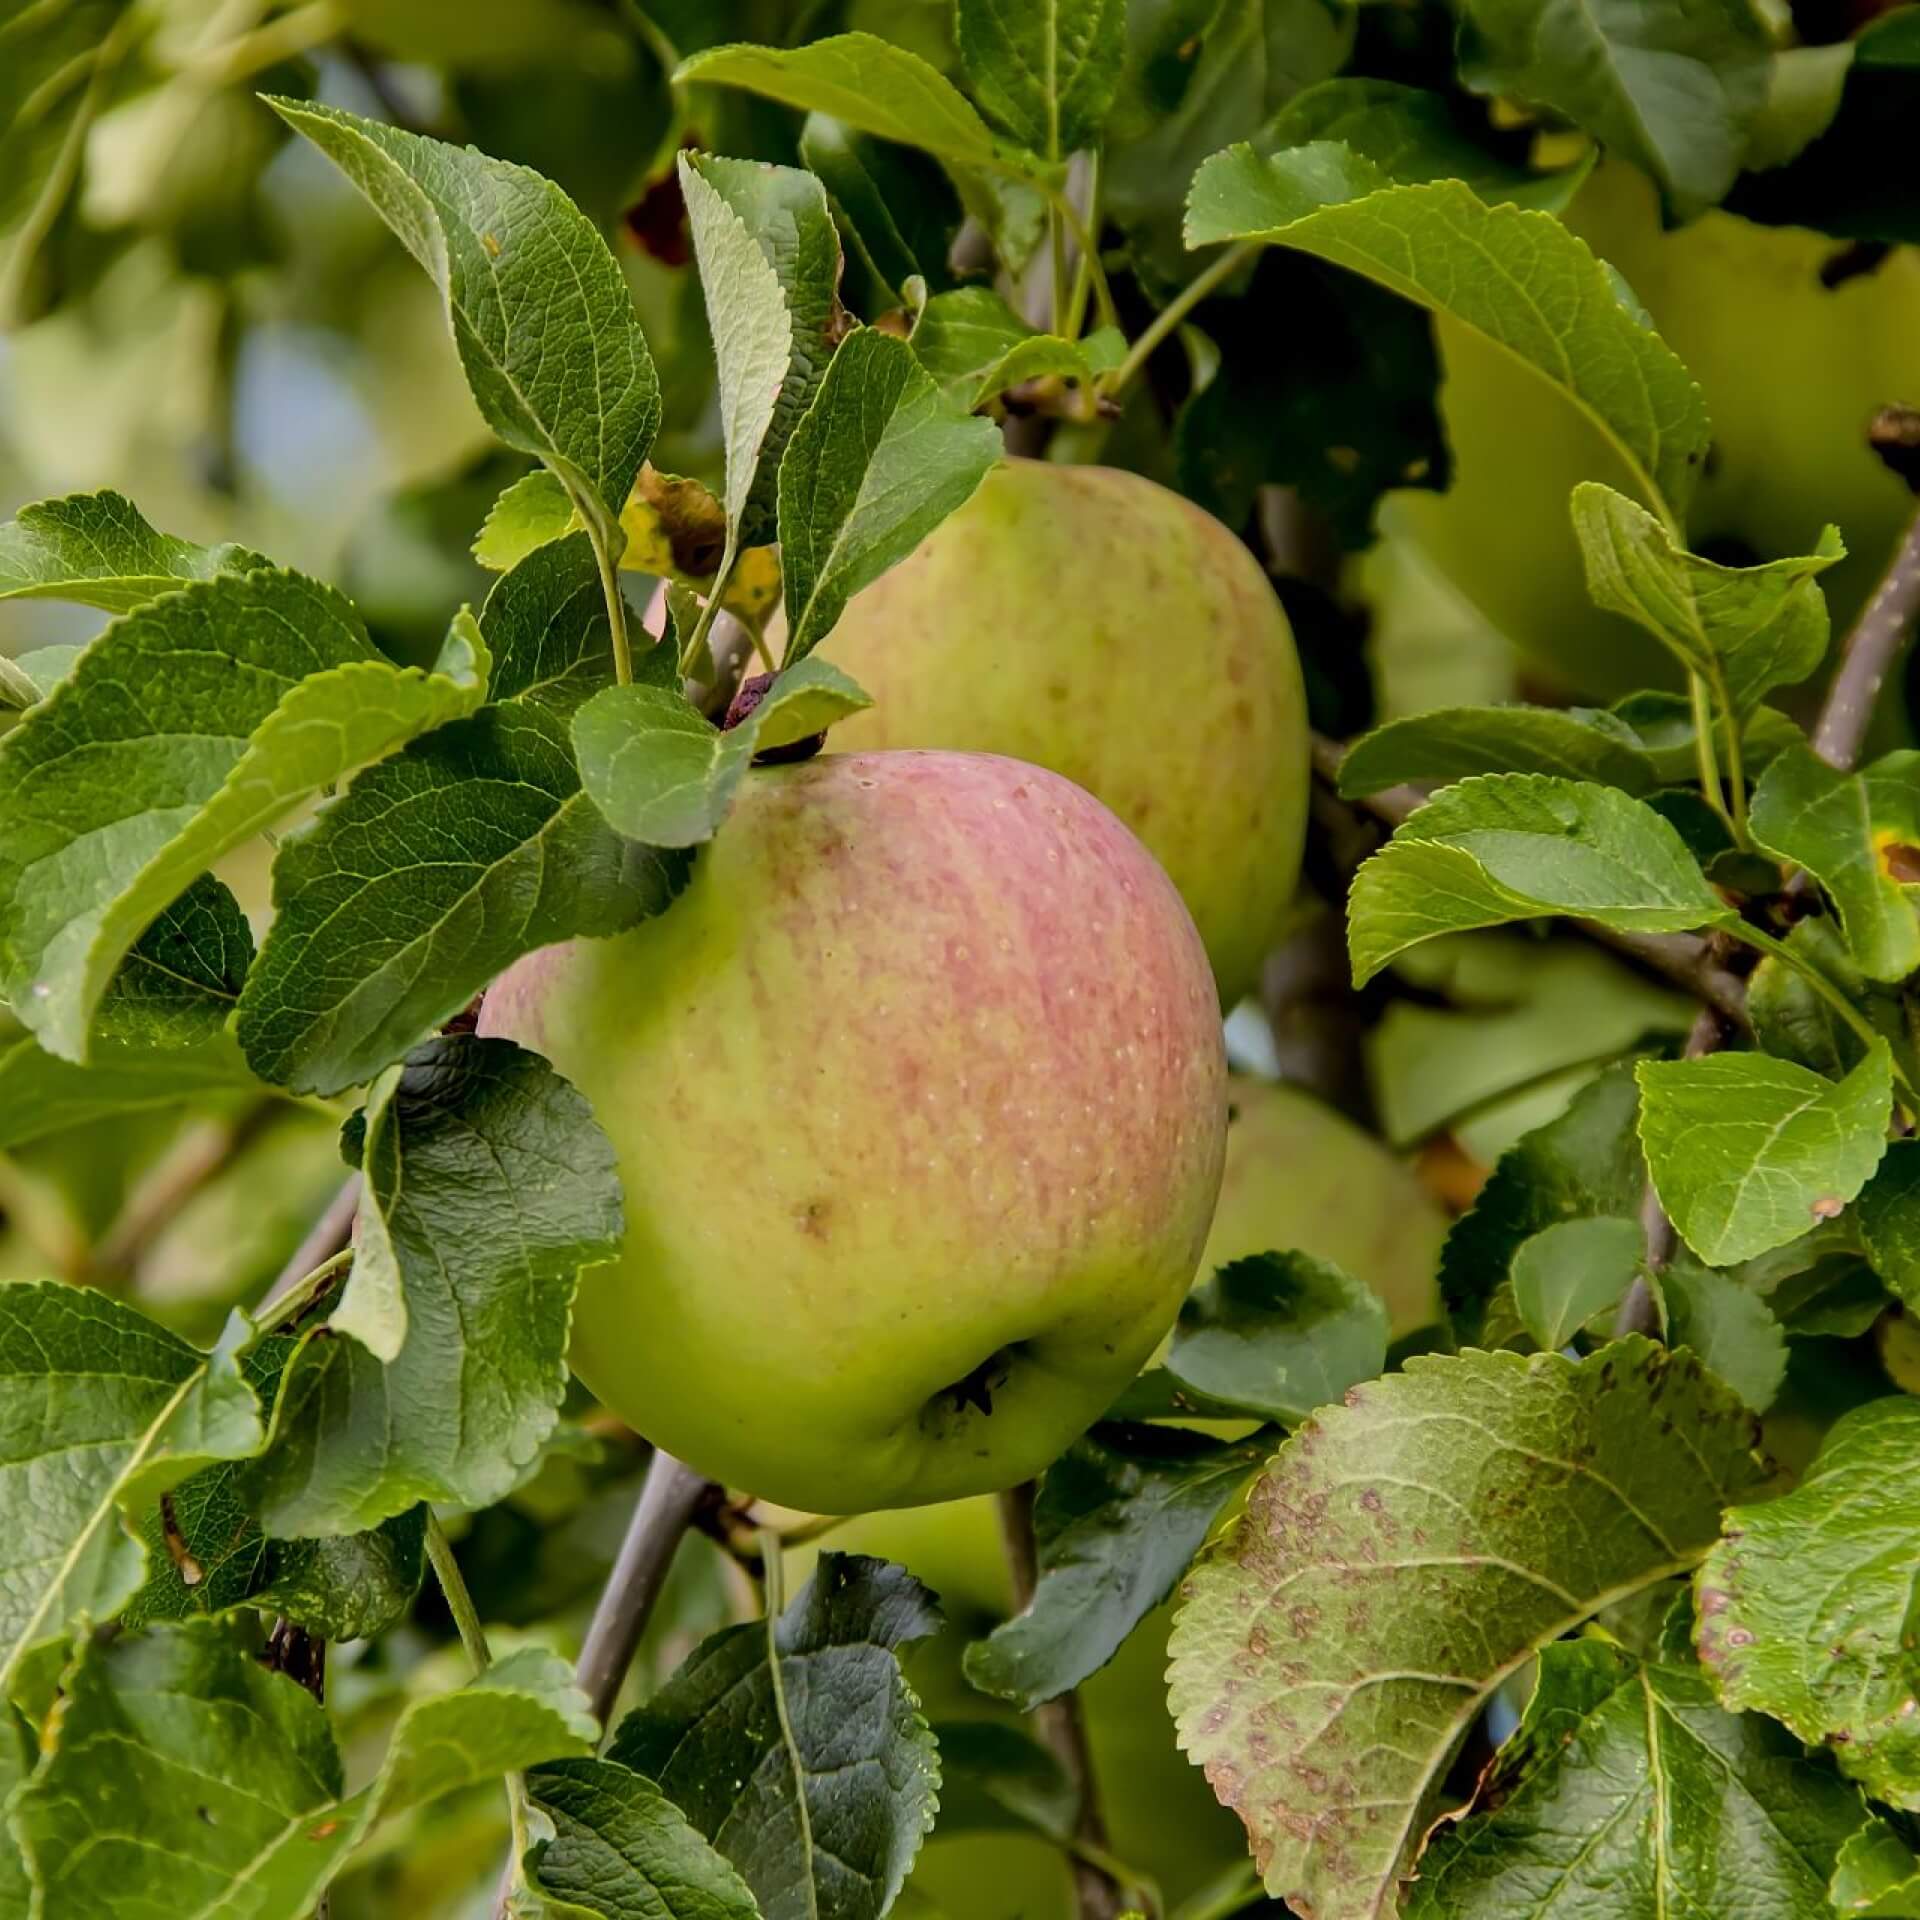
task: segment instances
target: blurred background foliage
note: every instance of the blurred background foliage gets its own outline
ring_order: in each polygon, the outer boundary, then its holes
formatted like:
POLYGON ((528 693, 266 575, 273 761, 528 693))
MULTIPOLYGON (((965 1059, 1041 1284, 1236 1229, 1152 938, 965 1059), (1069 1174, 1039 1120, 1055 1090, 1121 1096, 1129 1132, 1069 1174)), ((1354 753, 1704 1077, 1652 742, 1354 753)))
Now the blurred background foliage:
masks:
MULTIPOLYGON (((936 289, 985 273, 1036 316, 1046 305, 1036 206, 869 136, 735 92, 671 84, 681 57, 732 39, 785 44, 865 27, 955 70, 947 0, 0 0, 0 513, 34 498, 111 485, 172 534, 240 542, 343 585, 393 654, 419 660, 488 581, 469 549, 488 504, 525 464, 490 440, 466 392, 434 289, 345 180, 256 103, 256 91, 312 96, 529 164, 558 181, 613 239, 660 369, 667 409, 656 464, 717 483, 721 456, 711 354, 672 157, 682 145, 811 166, 826 179, 846 245, 845 299, 868 321, 899 307, 912 274, 936 289)), ((1471 150, 1516 169, 1590 168, 1563 217, 1619 269, 1708 392, 1717 445, 1690 532, 1717 559, 1805 552, 1824 521, 1839 521, 1852 557, 1822 580, 1843 623, 1863 600, 1913 502, 1864 437, 1876 406, 1920 397, 1920 209, 1895 179, 1920 102, 1920 55, 1853 62, 1824 133, 1788 163, 1744 174, 1728 205, 1675 225, 1651 181, 1566 127, 1460 85, 1454 11, 1439 0, 1129 0, 1129 55, 1100 184, 1107 264, 1130 332, 1193 270, 1177 231, 1192 168, 1336 73, 1431 88, 1471 150)), ((1299 631, 1318 728, 1337 737, 1424 707, 1524 698, 1607 700, 1668 672, 1647 638, 1586 601, 1565 506, 1574 480, 1618 478, 1598 437, 1484 345, 1338 270, 1274 251, 1189 317, 1113 420, 1008 419, 1016 451, 1134 467, 1185 491, 1241 531, 1268 566, 1299 631)), ((1410 1163, 1444 1206, 1464 1207, 1492 1159, 1625 1048, 1673 1044, 1691 1006, 1594 947, 1512 933, 1435 942, 1355 1000, 1332 911, 1362 844, 1332 815, 1318 821, 1296 929, 1228 1030, 1242 1071, 1295 1081, 1386 1140, 1340 1146, 1343 1210, 1392 1209, 1410 1163)), ((127 1292, 198 1340, 267 1285, 339 1182, 338 1108, 271 1097, 79 1127, 0 1158, 0 1276, 51 1273, 127 1292)), ((565 1645, 607 1570, 644 1461, 641 1444, 584 1400, 514 1496, 465 1524, 460 1551, 497 1646, 534 1627, 565 1645)), ((1178 1897, 1245 1872, 1238 1829, 1171 1745, 1161 1697, 1165 1621, 1155 1619, 1086 1690, 1093 1744, 1116 1846, 1178 1897)), ((857 1522, 836 1543, 904 1558, 946 1597, 950 1629, 908 1659, 933 1719, 998 1713, 960 1679, 958 1652, 1010 1606, 990 1503, 857 1522)), ((504 1839, 492 1791, 397 1822, 334 1897, 334 1917, 483 1913, 504 1839)), ((914 1882, 947 1911, 987 1920, 1064 1912, 1062 1860, 987 1808, 943 1825, 914 1882)), ((415 1622, 369 1649, 336 1649, 332 1685, 351 1750, 375 1754, 404 1700, 455 1678, 449 1624, 423 1596, 415 1622)), ((703 1538, 681 1555, 633 1683, 645 1689, 707 1630, 755 1604, 735 1558, 703 1538)), ((34 600, 0 603, 0 653, 87 639, 100 616, 34 600)), ((1771 14, 1811 52, 1842 44, 1883 8, 1780 2, 1771 14)), ((1273 1208, 1314 1189, 1313 1147, 1295 1144, 1264 1173, 1273 1208)), ((269 912, 264 843, 221 869, 257 921, 269 912)), ((1316 1247, 1308 1218, 1268 1242, 1316 1247)))

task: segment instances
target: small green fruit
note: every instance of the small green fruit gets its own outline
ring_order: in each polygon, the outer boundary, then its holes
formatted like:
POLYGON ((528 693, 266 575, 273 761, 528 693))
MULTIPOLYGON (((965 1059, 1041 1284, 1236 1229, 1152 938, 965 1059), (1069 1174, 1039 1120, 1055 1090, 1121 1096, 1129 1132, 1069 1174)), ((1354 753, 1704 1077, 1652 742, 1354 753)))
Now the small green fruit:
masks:
POLYGON ((1255 558, 1223 524, 1166 489, 1131 472, 1013 460, 991 471, 974 496, 905 560, 856 597, 822 649, 874 696, 874 707, 842 724, 834 738, 840 749, 930 747, 1002 753, 1052 769, 1103 800, 1157 857, 1192 911, 1228 1007, 1251 988, 1295 890, 1304 831, 1308 776, 1306 711, 1299 666, 1286 616, 1255 558))
POLYGON ((538 1050, 587 1095, 617 1151, 627 1228, 620 1260, 582 1275, 571 1359, 586 1384, 635 1428, 715 1478, 789 1506, 830 1513, 944 1500, 1008 1486, 1039 1471, 1110 1404, 1168 1328, 1194 1273, 1216 1197, 1225 1139, 1225 1065, 1213 982, 1189 915, 1148 852, 1091 796, 1044 770, 983 754, 840 755, 755 772, 673 908, 624 936, 545 949, 516 964, 489 990, 479 1028, 538 1050))

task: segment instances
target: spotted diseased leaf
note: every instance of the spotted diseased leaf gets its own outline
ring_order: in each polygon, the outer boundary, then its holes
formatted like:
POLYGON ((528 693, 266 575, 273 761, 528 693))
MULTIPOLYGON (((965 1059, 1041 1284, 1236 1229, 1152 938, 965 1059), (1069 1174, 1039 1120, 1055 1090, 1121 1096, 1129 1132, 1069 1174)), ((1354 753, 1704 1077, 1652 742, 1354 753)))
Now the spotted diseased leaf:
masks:
POLYGON ((805 417, 795 429, 780 466, 779 523, 790 633, 784 661, 791 668, 825 638, 854 594, 908 555, 938 524, 970 497, 1002 452, 999 431, 944 396, 906 342, 867 327, 844 340, 805 417))
POLYGON ((107 1623, 141 1584, 147 1561, 130 1517, 211 1462, 243 1458, 257 1451, 264 1437, 260 1405, 236 1363, 240 1329, 211 1354, 200 1351, 131 1308, 95 1291, 49 1282, 0 1285, 0 1523, 0 1696, 7 1693, 28 1653, 64 1636, 78 1617, 107 1623))
POLYGON ((78 602, 123 614, 189 582, 270 565, 262 556, 230 543, 205 548, 157 532, 123 495, 107 490, 44 501, 22 508, 14 520, 0 525, 0 599, 39 597, 78 602))
POLYGON ((1920 1920, 1920 1855, 1886 1821, 1877 1818, 1869 1821, 1840 1850, 1829 1891, 1833 1909, 1853 1920, 1920 1920))
POLYGON ((620 1724, 607 1757, 657 1783, 732 1863, 758 1900, 765 1920, 877 1920, 891 1905, 933 1820, 940 1780, 937 1750, 897 1659, 897 1647, 937 1631, 941 1619, 930 1594, 900 1568, 867 1557, 826 1552, 813 1578, 776 1621, 727 1628, 705 1640, 670 1681, 620 1724))
POLYGON ((1682 513, 1704 459, 1710 431, 1701 392, 1603 263, 1549 213, 1506 206, 1487 206, 1458 180, 1396 186, 1380 168, 1337 142, 1315 141, 1264 157, 1248 144, 1214 154, 1193 177, 1185 233, 1190 248, 1250 239, 1302 249, 1368 277, 1487 336, 1529 366, 1580 410, 1613 442, 1648 498, 1682 513))
POLYGON ((564 1663, 536 1647, 515 1651, 458 1691, 415 1700, 401 1713, 375 1780, 349 1797, 325 1709, 295 1681, 265 1667, 220 1623, 204 1621, 86 1645, 65 1679, 59 1743, 12 1803, 12 1823, 43 1920, 126 1920, 167 1908, 231 1920, 298 1920, 377 1820, 537 1763, 589 1753, 598 1730, 564 1663), (140 1817, 102 1825, 100 1808, 138 1809, 140 1817))
POLYGON ((1746 0, 1465 0, 1462 25, 1462 77, 1479 91, 1513 97, 1554 110, 1639 166, 1658 182, 1675 214, 1684 219, 1718 203, 1733 184, 1768 98, 1771 46, 1759 11, 1746 0))
POLYGON ((1855 1199, 1884 1155, 1892 1099, 1891 1054, 1882 1040, 1837 1084, 1799 1065, 1760 1054, 1721 1054, 1681 1061, 1642 1061, 1636 1069, 1641 1095, 1639 1130, 1649 1173, 1663 1207, 1687 1245, 1710 1266, 1727 1266, 1792 1242, 1855 1199))
POLYGON ((1698 1575, 1698 1648, 1727 1707, 1770 1714, 1811 1745, 1828 1745, 1844 1772, 1889 1806, 1920 1810, 1920 1659, 1912 1640, 1916 1538, 1920 1533, 1920 1401, 1897 1395, 1857 1407, 1836 1421, 1799 1486, 1782 1498, 1729 1511, 1722 1536, 1698 1575))
POLYGON ((1834 769, 1804 746, 1781 753, 1772 763, 1753 794, 1753 837, 1768 851, 1807 869, 1834 901, 1852 958, 1868 979, 1896 983, 1920 968, 1920 751, 1891 753, 1857 774, 1834 769))
POLYGON ((605 1760, 582 1758, 550 1762, 530 1774, 527 1787, 534 1805, 552 1824, 554 1834, 530 1855, 530 1881, 567 1913, 625 1920, 761 1920, 760 1909, 738 1873, 659 1788, 633 1771, 605 1760))
POLYGON ((708 841, 722 824, 755 754, 797 742, 870 705, 872 700, 850 678, 822 659, 809 658, 781 672, 753 710, 729 729, 717 729, 676 689, 636 685, 610 689, 589 702, 574 719, 572 738, 585 791, 616 832, 651 848, 685 848, 708 841))
POLYGON ((955 36, 970 87, 989 115, 1026 148, 1055 162, 1089 144, 1099 131, 1117 87, 1124 49, 1126 10, 1124 0, 959 0, 955 13, 955 36))
POLYGON ((1755 1484, 1752 1417, 1690 1357, 1632 1338, 1574 1362, 1555 1354, 1420 1355, 1303 1425, 1254 1484, 1244 1515, 1190 1576, 1171 1644, 1171 1700, 1182 1745, 1247 1827, 1268 1892, 1320 1920, 1375 1920, 1392 1912, 1436 1810, 1447 1766, 1495 1687, 1543 1648, 1604 1608, 1691 1569, 1716 1537, 1721 1508, 1755 1484))
POLYGON ((965 1674, 977 1689, 1013 1701, 1023 1712, 1076 1686, 1112 1658, 1133 1628, 1170 1594, 1226 1503, 1268 1455, 1270 1438, 1221 1442, 1178 1428, 1115 1422, 1096 1426, 1047 1470, 1033 1507, 1039 1577, 1030 1606, 966 1649, 965 1674))
POLYGON ((1861 1821, 1858 1798, 1830 1765, 1763 1720, 1721 1710, 1706 1677, 1681 1646, 1646 1659, 1608 1640, 1580 1639, 1546 1647, 1523 1719, 1478 1785, 1480 1811, 1438 1828, 1406 1905, 1407 1920, 1503 1920, 1520 1913, 1546 1920, 1603 1912, 1617 1920, 1655 1920, 1682 1913, 1766 1914, 1773 1920, 1830 1920, 1827 1885, 1842 1849, 1861 1821))
POLYGON ((576 505, 614 546, 618 514, 658 428, 662 408, 658 380, 625 280, 600 234, 558 187, 530 170, 313 102, 277 98, 268 104, 333 161, 374 207, 440 289, 469 386, 488 425, 505 443, 539 458, 561 478, 576 505))
POLYGON ((1573 490, 1572 513, 1586 568, 1589 593, 1597 605, 1642 625, 1671 650, 1688 670, 1705 678, 1716 695, 1716 705, 1743 726, 1768 692, 1804 680, 1819 664, 1828 646, 1830 619, 1818 576, 1846 556, 1836 527, 1825 527, 1813 553, 1748 567, 1724 566, 1686 551, 1649 511, 1603 484, 1584 481, 1573 490))
POLYGON ((1464 779, 1442 790, 1412 815, 1356 875, 1349 898, 1348 937, 1355 982, 1363 985, 1404 950, 1436 936, 1556 913, 1588 917, 1621 931, 1671 932, 1724 923, 1733 917, 1672 825, 1648 805, 1616 789, 1543 775, 1513 774, 1464 779))
POLYGON ((480 704, 485 676, 473 668, 454 675, 395 666, 375 649, 353 609, 334 591, 294 573, 260 570, 191 584, 119 619, 89 647, 68 678, 0 743, 0 984, 19 1018, 59 1058, 83 1061, 96 1007, 121 961, 146 927, 216 859, 342 775, 480 704))
POLYGON ((483 1507, 506 1494, 554 1426, 567 1379, 565 1357, 575 1278, 580 1267, 612 1257, 622 1230, 620 1191, 612 1151, 582 1097, 539 1059, 504 1041, 466 1035, 423 1042, 350 1139, 367 1176, 359 1233, 368 1255, 345 1289, 351 1335, 329 1328, 306 1336, 282 1381, 273 1446, 249 1476, 249 1496, 265 1530, 280 1537, 362 1533, 427 1498, 483 1507))

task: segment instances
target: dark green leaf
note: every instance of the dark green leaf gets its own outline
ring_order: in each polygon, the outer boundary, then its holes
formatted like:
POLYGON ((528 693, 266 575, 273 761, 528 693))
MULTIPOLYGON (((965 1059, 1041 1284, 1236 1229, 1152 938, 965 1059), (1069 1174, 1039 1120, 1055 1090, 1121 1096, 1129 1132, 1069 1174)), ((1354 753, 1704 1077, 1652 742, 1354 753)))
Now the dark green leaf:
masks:
POLYGON ((533 1884, 568 1909, 613 1920, 760 1920, 760 1910, 745 1882, 658 1787, 625 1767, 595 1758, 554 1761, 528 1775, 528 1790, 534 1805, 553 1823, 554 1835, 531 1855, 533 1884))
POLYGON ((1402 782, 1441 784, 1476 775, 1503 772, 1532 772, 1603 784, 1643 797, 1661 784, 1660 774, 1629 726, 1610 712, 1595 709, 1508 706, 1438 708, 1388 723, 1357 740, 1340 764, 1339 791, 1350 797, 1368 795, 1402 782))
POLYGON ((1911 1079, 1920 1073, 1920 1058, 1915 1052, 1917 1035, 1900 997, 1871 985, 1854 965, 1836 921, 1821 915, 1798 921, 1789 931, 1786 944, 1799 957, 1800 967, 1772 955, 1765 956, 1749 977, 1747 1006, 1759 1048, 1837 1080, 1865 1057, 1867 1043, 1806 978, 1802 965, 1825 977, 1885 1038, 1911 1079))
POLYGON ((62 1058, 83 1059, 95 1007, 124 955, 146 926, 214 860, 341 775, 480 703, 485 679, 395 667, 375 650, 353 610, 336 593, 296 574, 263 570, 194 583, 119 619, 89 647, 69 678, 0 743, 0 981, 18 1017, 62 1058))
POLYGON ((1798 1488, 1781 1498, 1727 1513, 1723 1538, 1700 1571, 1698 1645, 1727 1707, 1768 1712, 1810 1744, 1827 1743, 1844 1771, 1879 1799, 1904 1808, 1920 1808, 1920 1716, 1911 1705, 1920 1686, 1920 1660, 1912 1643, 1913 1543, 1920 1520, 1920 1401, 1898 1395, 1856 1408, 1836 1421, 1798 1488))
POLYGON ((907 280, 918 276, 937 292, 953 284, 948 256, 963 213, 956 194, 937 164, 918 151, 860 133, 825 114, 811 114, 802 130, 800 150, 805 166, 823 182, 850 256, 871 281, 863 311, 869 316, 905 301, 907 280))
POLYGON ((1049 1750, 1014 1726, 992 1720, 972 1719, 936 1723, 932 1729, 940 1754, 942 1772, 938 1830, 943 1840, 965 1832, 1035 1832, 1057 1845, 1068 1845, 1078 1811, 1076 1795, 1061 1763, 1049 1750))
POLYGON ((1118 365, 1125 346, 1115 330, 1105 329, 1083 340, 1072 341, 1031 329, 992 288, 968 285, 927 299, 917 318, 909 340, 916 358, 958 408, 972 410, 1019 383, 1051 375, 1089 385, 1095 374, 1118 365))
POLYGON ((599 234, 558 188, 531 171, 322 105, 283 99, 270 102, 288 123, 318 146, 365 195, 441 290, 468 383, 487 423, 504 442, 539 458, 561 477, 579 510, 596 521, 611 545, 619 514, 660 423, 661 398, 655 369, 619 267, 599 234))
POLYGON ((185 583, 271 564, 259 555, 231 543, 205 548, 156 532, 127 498, 110 490, 49 500, 22 508, 15 520, 0 525, 0 598, 43 597, 76 601, 115 613, 127 612, 185 583))
POLYGON ((1857 1797, 1830 1767, 1760 1720, 1721 1711, 1700 1668, 1685 1657, 1643 1660, 1607 1640, 1583 1639, 1545 1648, 1526 1714, 1479 1784, 1478 1800, 1490 1809, 1439 1827, 1406 1907, 1408 1920, 1501 1920, 1524 1911, 1532 1920, 1567 1920, 1602 1912, 1612 1920, 1660 1920, 1674 1914, 1766 1914, 1770 1920, 1829 1920, 1826 1886, 1842 1844, 1861 1822, 1857 1797))
POLYGON ((1389 1321, 1379 1295, 1332 1264, 1296 1250, 1261 1254, 1223 1266, 1195 1288, 1183 1304, 1166 1360, 1167 1371, 1200 1395, 1290 1426, 1384 1369, 1389 1321))
POLYGON ((194 1045, 141 1046, 99 1041, 84 1067, 54 1057, 31 1038, 11 1034, 0 1041, 0 1151, 8 1151, 40 1138, 108 1116, 177 1105, 200 1097, 261 1089, 230 1033, 220 1032, 194 1045))
POLYGON ((235 1007, 254 955, 251 928, 229 888, 210 875, 202 875, 177 899, 161 911, 132 945, 99 1005, 90 1057, 93 1065, 106 1066, 114 1056, 104 1042, 144 1048, 190 1047, 214 1042, 235 1007))
POLYGON ((1436 1812, 1447 1766, 1495 1687, 1532 1655, 1607 1606, 1688 1571, 1715 1538, 1721 1507, 1754 1484, 1752 1417, 1691 1358, 1638 1339, 1616 1343, 1575 1364, 1556 1354, 1419 1355, 1300 1428, 1253 1487, 1244 1516, 1195 1568, 1171 1640, 1171 1698, 1182 1745, 1249 1829, 1269 1892, 1321 1920, 1368 1920, 1390 1909, 1436 1812))
POLYGON ((1056 162, 1093 142, 1109 109, 1119 78, 1125 38, 1126 0, 956 0, 954 35, 971 90, 990 116, 1026 148, 1056 162))
POLYGON ((620 1725, 608 1757, 658 1783, 738 1870, 759 1901, 764 1920, 879 1920, 893 1901, 932 1821, 938 1797, 939 1756, 894 1651, 937 1630, 940 1617, 927 1591, 902 1570, 871 1558, 823 1552, 813 1578, 776 1622, 728 1628, 704 1641, 672 1679, 620 1725))
POLYGON ((1033 1508, 1039 1575, 1031 1605, 966 1650, 965 1671, 973 1686, 1014 1702, 1024 1711, 1071 1689, 1107 1663, 1139 1622, 1171 1593, 1227 1501, 1270 1454, 1271 1436, 1223 1443, 1181 1428, 1107 1423, 1080 1439, 1046 1472, 1033 1508))
POLYGON ((946 399, 905 342, 865 327, 844 340, 823 383, 788 444, 779 473, 779 523, 790 635, 785 660, 791 668, 825 638, 854 594, 912 551, 947 515, 966 501, 1001 454, 999 430, 946 399))
POLYGON ((1637 1221, 1613 1216, 1593 1216, 1562 1221, 1528 1237, 1514 1252, 1510 1272, 1515 1309, 1533 1340, 1545 1350, 1564 1348, 1589 1321, 1622 1298, 1639 1270, 1644 1251, 1644 1237, 1637 1221))
POLYGON ((1858 1226, 1874 1268, 1888 1287, 1908 1306, 1920 1312, 1920 1140, 1894 1140, 1857 1203, 1858 1226))
POLYGON ((620 1194, 613 1155, 582 1097, 543 1062, 506 1042, 461 1036, 420 1045, 365 1129, 361 1249, 340 1309, 360 1337, 309 1336, 283 1377, 274 1444, 249 1478, 249 1495, 266 1530, 276 1534, 330 1535, 363 1531, 427 1498, 481 1507, 505 1494, 554 1425, 567 1379, 565 1356, 575 1275, 581 1266, 611 1257, 621 1234, 620 1194), (362 1338, 395 1352, 384 1365, 362 1338))
POLYGON ((1737 1275, 1704 1267, 1682 1256, 1671 1261, 1658 1276, 1667 1311, 1667 1338, 1672 1345, 1688 1348, 1754 1412, 1765 1412, 1778 1395, 1786 1373, 1787 1355, 1784 1331, 1767 1302, 1737 1275))
POLYGON ((1870 1821, 1841 1848, 1829 1890, 1833 1908, 1853 1920, 1920 1920, 1920 1857, 1888 1823, 1877 1818, 1870 1821))
POLYGON ((1641 1093, 1639 1131, 1651 1179, 1668 1216, 1689 1247, 1710 1265, 1727 1266, 1795 1240, 1858 1196, 1885 1151, 1892 1096, 1889 1051, 1881 1042, 1838 1084, 1789 1062, 1758 1054, 1722 1054, 1680 1061, 1642 1061, 1636 1071, 1641 1093))

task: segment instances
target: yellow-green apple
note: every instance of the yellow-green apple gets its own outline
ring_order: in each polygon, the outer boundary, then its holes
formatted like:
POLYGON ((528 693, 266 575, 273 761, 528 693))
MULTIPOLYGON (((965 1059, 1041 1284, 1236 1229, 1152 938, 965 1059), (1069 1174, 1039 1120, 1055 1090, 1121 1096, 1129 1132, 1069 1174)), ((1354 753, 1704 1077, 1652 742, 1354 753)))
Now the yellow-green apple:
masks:
POLYGON ((1166 1332, 1196 1268, 1217 1193, 1225 1141, 1225 1061, 1212 977, 1187 909, 1148 852, 1104 806, 1056 774, 994 755, 907 752, 840 755, 750 772, 732 814, 671 909, 623 936, 546 948, 516 964, 488 991, 479 1028, 540 1051, 587 1096, 616 1151, 627 1202, 621 1257, 581 1276, 571 1358, 586 1384, 641 1432, 717 1479, 787 1505, 830 1513, 958 1498, 1030 1477, 1101 1413, 1166 1332))
MULTIPOLYGON (((1829 286, 1823 276, 1840 244, 1804 229, 1762 227, 1717 210, 1678 230, 1663 230, 1654 188, 1625 162, 1601 164, 1568 209, 1565 222, 1624 276, 1660 333, 1700 382, 1714 429, 1709 465, 1687 517, 1690 540, 1723 557, 1767 558, 1809 552, 1824 523, 1840 526, 1850 558, 1821 577, 1838 624, 1849 620, 1869 591, 1912 511, 1911 495, 1868 447, 1865 430, 1875 409, 1915 393, 1915 339, 1920 336, 1920 249, 1896 248, 1872 269, 1829 286)), ((1649 634, 1590 605, 1567 503, 1574 483, 1595 477, 1632 493, 1633 483, 1598 431, 1520 363, 1465 329, 1441 321, 1442 409, 1455 457, 1455 480, 1447 494, 1396 494, 1385 523, 1423 549, 1496 625, 1573 692, 1608 698, 1678 671, 1649 634)))
POLYGON ((1428 1325, 1438 1316, 1437 1263, 1450 1218, 1409 1167, 1374 1138, 1321 1101, 1298 1089, 1237 1076, 1230 1083, 1227 1157, 1217 1210, 1201 1263, 1202 1272, 1259 1252, 1297 1250, 1331 1261, 1374 1290, 1386 1304, 1395 1337, 1428 1325))
POLYGON ((1153 481, 1120 470, 1008 460, 909 557, 855 597, 822 649, 875 697, 873 707, 841 724, 834 739, 842 749, 941 748, 1003 753, 1053 769, 1103 800, 1157 856, 1192 911, 1228 1006, 1250 988, 1293 895, 1304 829, 1308 773, 1305 702, 1291 630, 1261 566, 1225 525, 1153 481))

